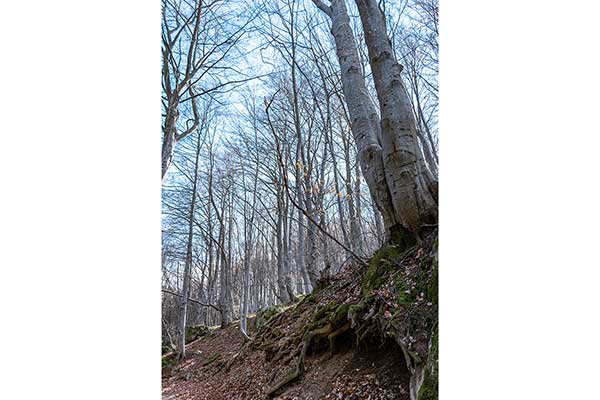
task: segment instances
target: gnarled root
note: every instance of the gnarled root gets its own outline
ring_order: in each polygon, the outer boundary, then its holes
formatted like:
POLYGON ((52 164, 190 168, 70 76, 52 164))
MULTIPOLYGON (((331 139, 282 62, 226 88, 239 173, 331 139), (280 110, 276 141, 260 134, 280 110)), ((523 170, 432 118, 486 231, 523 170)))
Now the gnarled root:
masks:
POLYGON ((350 324, 351 323, 347 322, 339 328, 334 331, 334 332, 330 333, 327 337, 329 341, 329 351, 328 358, 332 357, 334 352, 334 348, 335 338, 342 334, 350 329, 350 324))
POLYGON ((249 346, 250 342, 246 342, 242 347, 226 364, 224 370, 226 374, 231 368, 236 361, 241 358, 240 356, 246 353, 249 346))
POLYGON ((267 390, 267 395, 269 399, 279 390, 294 380, 301 376, 304 371, 304 360, 308 349, 314 337, 321 336, 326 336, 332 333, 333 327, 329 323, 322 327, 311 331, 305 336, 295 369, 267 390))

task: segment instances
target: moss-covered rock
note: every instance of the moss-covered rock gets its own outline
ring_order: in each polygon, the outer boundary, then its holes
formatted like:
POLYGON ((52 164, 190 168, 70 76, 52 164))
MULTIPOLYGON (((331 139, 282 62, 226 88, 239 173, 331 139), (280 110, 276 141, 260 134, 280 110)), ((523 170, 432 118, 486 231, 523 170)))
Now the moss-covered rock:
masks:
POLYGON ((186 328, 186 343, 189 343, 199 338, 208 334, 210 329, 206 326, 202 325, 197 325, 195 326, 190 326, 186 328))

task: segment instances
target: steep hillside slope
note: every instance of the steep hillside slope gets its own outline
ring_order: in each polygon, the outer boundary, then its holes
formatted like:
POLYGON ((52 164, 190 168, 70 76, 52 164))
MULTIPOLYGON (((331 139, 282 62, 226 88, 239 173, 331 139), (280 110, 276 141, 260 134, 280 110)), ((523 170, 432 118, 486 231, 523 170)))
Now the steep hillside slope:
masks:
POLYGON ((245 341, 236 323, 226 329, 213 331, 190 345, 187 359, 171 366, 169 358, 164 359, 163 399, 170 399, 375 399, 437 399, 437 233, 433 232, 419 245, 404 249, 397 245, 384 247, 372 257, 368 266, 350 267, 335 277, 321 280, 318 289, 284 310, 272 309, 260 313, 252 322, 251 341, 245 341))

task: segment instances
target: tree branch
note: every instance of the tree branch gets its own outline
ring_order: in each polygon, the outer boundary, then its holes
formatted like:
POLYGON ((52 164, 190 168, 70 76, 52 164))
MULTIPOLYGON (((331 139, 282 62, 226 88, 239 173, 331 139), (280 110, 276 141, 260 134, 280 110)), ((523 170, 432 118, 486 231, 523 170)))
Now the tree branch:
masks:
MULTIPOLYGON (((188 300, 195 303, 200 305, 203 306, 211 307, 219 312, 221 312, 221 309, 211 304, 206 304, 194 299, 188 297, 188 300)), ((178 297, 181 297, 181 295, 177 293, 164 289, 161 291, 178 297)))
POLYGON ((312 0, 315 5, 322 11, 331 18, 332 16, 332 11, 330 6, 328 6, 320 0, 312 0))

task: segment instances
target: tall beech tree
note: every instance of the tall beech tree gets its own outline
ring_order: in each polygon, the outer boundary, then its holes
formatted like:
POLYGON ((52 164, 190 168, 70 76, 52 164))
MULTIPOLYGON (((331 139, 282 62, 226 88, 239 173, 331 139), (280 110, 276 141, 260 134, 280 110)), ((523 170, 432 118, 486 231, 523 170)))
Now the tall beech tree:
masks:
POLYGON ((380 116, 368 93, 358 49, 344 0, 332 0, 329 5, 320 0, 313 0, 314 4, 331 19, 331 32, 335 40, 337 57, 340 65, 343 90, 351 120, 351 127, 358 149, 362 170, 375 203, 383 215, 387 238, 391 240, 398 234, 419 238, 421 227, 425 224, 434 224, 437 220, 437 182, 423 160, 417 137, 414 115, 401 76, 402 68, 396 59, 386 30, 385 19, 377 1, 357 0, 369 55, 369 62, 372 71, 379 104, 380 116))

